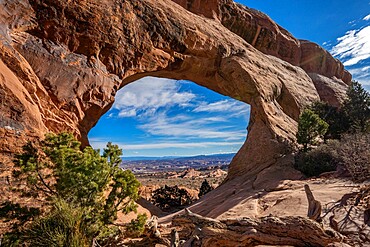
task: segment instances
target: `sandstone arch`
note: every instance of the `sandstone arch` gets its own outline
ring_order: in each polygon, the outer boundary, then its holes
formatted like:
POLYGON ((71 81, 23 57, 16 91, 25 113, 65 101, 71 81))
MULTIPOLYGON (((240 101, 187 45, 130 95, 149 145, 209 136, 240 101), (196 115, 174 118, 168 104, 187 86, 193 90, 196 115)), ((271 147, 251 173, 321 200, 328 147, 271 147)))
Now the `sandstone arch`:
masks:
POLYGON ((156 0, 123 1, 119 0, 30 0, 6 1, 1 2, 0 19, 4 25, 0 26, 0 76, 2 97, 9 103, 1 106, 4 123, 14 130, 4 129, 8 144, 1 144, 12 152, 15 146, 10 140, 19 138, 17 131, 33 131, 36 137, 48 131, 72 131, 86 143, 88 132, 113 103, 115 92, 126 84, 145 76, 151 76, 190 80, 200 85, 242 101, 251 105, 251 116, 248 139, 232 162, 229 172, 229 180, 245 174, 252 179, 264 169, 264 174, 276 173, 281 178, 290 176, 291 160, 290 154, 295 145, 296 120, 302 107, 320 98, 337 103, 340 99, 342 90, 351 78, 341 64, 321 48, 311 43, 299 41, 264 15, 228 1, 210 1, 213 11, 205 13, 200 1, 198 9, 184 1, 156 0), (229 22, 235 16, 240 17, 241 23, 229 22), (187 11, 175 2, 182 4, 196 14, 187 11), (335 91, 333 85, 341 87, 335 91), (312 45, 315 49, 305 49, 312 45))

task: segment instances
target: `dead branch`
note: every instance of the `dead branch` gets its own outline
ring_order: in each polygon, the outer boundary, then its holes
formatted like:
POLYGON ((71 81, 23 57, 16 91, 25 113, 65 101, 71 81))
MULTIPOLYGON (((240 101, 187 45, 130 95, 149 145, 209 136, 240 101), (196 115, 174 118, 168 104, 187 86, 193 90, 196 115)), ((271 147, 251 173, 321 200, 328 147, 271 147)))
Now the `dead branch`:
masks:
POLYGON ((320 202, 316 200, 315 199, 311 190, 308 184, 307 183, 304 187, 306 194, 308 202, 308 211, 307 216, 311 219, 316 221, 319 222, 321 221, 321 215, 322 207, 320 202))
POLYGON ((328 244, 342 241, 343 236, 336 232, 330 229, 324 229, 321 225, 314 221, 303 217, 294 216, 280 217, 263 217, 259 219, 254 219, 246 217, 235 219, 221 220, 217 220, 201 216, 187 210, 186 214, 175 216, 172 222, 173 226, 182 227, 186 229, 192 228, 193 232, 186 237, 190 240, 186 241, 187 246, 217 247, 218 246, 228 247, 235 246, 253 246, 256 244, 291 245, 296 246, 327 246, 328 244))

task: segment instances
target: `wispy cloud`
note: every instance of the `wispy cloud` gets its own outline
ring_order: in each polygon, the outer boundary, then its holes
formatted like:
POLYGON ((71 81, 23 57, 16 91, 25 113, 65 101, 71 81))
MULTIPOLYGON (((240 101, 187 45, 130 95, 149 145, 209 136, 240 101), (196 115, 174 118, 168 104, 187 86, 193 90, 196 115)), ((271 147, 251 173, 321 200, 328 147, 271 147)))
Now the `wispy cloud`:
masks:
POLYGON ((356 80, 358 80, 364 85, 370 85, 370 66, 364 66, 366 67, 350 69, 349 71, 353 76, 356 80))
MULTIPOLYGON (((137 113, 135 108, 130 108, 132 109, 126 109, 128 110, 122 109, 120 112, 119 110, 118 117, 134 117, 138 114, 137 113)), ((114 115, 109 115, 112 116, 114 115)))
POLYGON ((175 80, 151 77, 145 77, 140 80, 125 86, 123 90, 121 90, 117 93, 115 102, 113 108, 119 111, 118 116, 119 117, 148 116, 152 115, 155 113, 161 108, 176 106, 180 107, 185 106, 196 96, 190 92, 178 92, 179 86, 175 80))
POLYGON ((197 95, 190 91, 184 91, 181 87, 180 83, 174 80, 150 77, 147 77, 126 86, 120 91, 117 94, 113 108, 119 111, 114 114, 110 112, 109 117, 116 117, 120 118, 129 117, 138 117, 136 128, 142 130, 147 134, 153 136, 160 136, 168 138, 205 139, 214 139, 221 138, 225 140, 240 140, 246 137, 246 129, 241 130, 236 128, 237 124, 232 123, 233 118, 243 117, 247 118, 250 107, 246 104, 242 102, 230 99, 221 100, 213 102, 204 101, 204 98, 197 95))
POLYGON ((349 23, 351 25, 358 24, 363 26, 355 29, 353 27, 349 27, 350 30, 346 32, 343 36, 339 37, 335 45, 331 47, 330 51, 333 55, 341 60, 351 74, 352 74, 354 79, 357 80, 364 85, 370 85, 370 27, 369 23, 370 19, 370 13, 364 17, 356 20, 349 23))
POLYGON ((249 106, 244 103, 237 101, 226 100, 222 100, 222 101, 213 102, 211 103, 203 102, 192 111, 197 112, 232 112, 234 113, 245 112, 249 111, 249 106))
POLYGON ((221 138, 227 140, 238 140, 242 139, 246 137, 246 130, 241 131, 237 131, 233 130, 233 126, 228 125, 224 122, 228 122, 228 118, 216 117, 207 117, 199 118, 187 116, 183 116, 168 117, 165 113, 161 113, 152 118, 147 123, 137 126, 142 130, 152 135, 159 136, 165 136, 170 137, 194 139, 195 138, 210 139, 214 139, 221 138))
POLYGON ((351 30, 347 32, 344 36, 338 38, 337 41, 338 43, 331 49, 331 53, 335 56, 339 58, 343 61, 345 66, 351 66, 357 64, 362 61, 370 58, 370 26, 366 26, 362 28, 357 30, 351 30))

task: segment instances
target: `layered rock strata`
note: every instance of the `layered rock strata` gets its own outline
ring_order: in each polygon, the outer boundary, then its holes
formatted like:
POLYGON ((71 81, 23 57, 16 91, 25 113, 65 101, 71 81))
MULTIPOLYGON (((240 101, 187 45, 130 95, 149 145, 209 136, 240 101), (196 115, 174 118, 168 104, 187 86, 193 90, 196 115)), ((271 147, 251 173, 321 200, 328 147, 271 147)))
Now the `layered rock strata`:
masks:
MULTIPOLYGON (((198 0, 172 0, 192 12, 199 15, 214 19, 230 30, 238 35, 261 52, 277 57, 294 65, 303 68, 307 73, 314 74, 319 74, 326 77, 338 79, 347 84, 351 82, 351 76, 349 72, 345 70, 341 62, 333 57, 324 49, 315 43, 305 40, 300 40, 295 38, 286 30, 271 20, 268 16, 257 10, 236 3, 231 0, 210 0, 206 1, 198 0)), ((315 82, 317 78, 311 77, 315 82)))

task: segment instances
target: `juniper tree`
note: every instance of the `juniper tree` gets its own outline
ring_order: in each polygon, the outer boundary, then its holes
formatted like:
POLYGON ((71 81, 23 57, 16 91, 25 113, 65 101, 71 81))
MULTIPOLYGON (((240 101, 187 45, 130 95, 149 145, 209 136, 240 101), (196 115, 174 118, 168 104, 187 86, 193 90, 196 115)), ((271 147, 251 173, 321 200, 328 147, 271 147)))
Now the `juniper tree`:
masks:
POLYGON ((360 83, 356 81, 352 81, 352 83, 349 88, 347 92, 347 96, 348 96, 343 105, 343 110, 350 123, 350 129, 353 133, 357 131, 363 132, 367 131, 369 127, 370 113, 370 94, 364 89, 360 83))
POLYGON ((190 205, 192 202, 192 198, 190 194, 184 189, 178 187, 177 185, 173 186, 169 186, 165 185, 164 187, 159 188, 154 191, 151 199, 152 203, 160 208, 165 211, 170 211, 174 209, 181 208, 184 206, 190 205))
POLYGON ((328 129, 324 136, 325 140, 332 139, 340 139, 341 135, 349 130, 350 126, 350 122, 348 117, 343 110, 343 107, 338 107, 332 106, 325 102, 314 102, 309 109, 311 110, 327 123, 329 124, 328 129))
POLYGON ((328 128, 328 124, 310 109, 305 109, 302 113, 299 118, 298 123, 297 142, 303 145, 303 151, 307 151, 308 149, 308 145, 314 145, 317 143, 317 139, 318 137, 322 137, 326 132, 328 128))
MULTIPOLYGON (((71 212, 70 215, 80 215, 81 220, 76 222, 87 227, 82 236, 91 242, 93 238, 103 237, 105 233, 110 231, 111 225, 117 217, 117 211, 129 212, 135 209, 135 201, 138 197, 138 189, 140 184, 131 171, 120 169, 122 150, 116 145, 108 143, 101 156, 99 150, 93 150, 90 146, 81 150, 80 142, 76 141, 72 135, 67 133, 56 134, 48 134, 43 141, 36 143, 29 143, 23 147, 23 153, 16 157, 15 163, 18 168, 13 174, 18 177, 23 178, 27 181, 28 187, 23 189, 29 194, 43 199, 53 207, 49 215, 58 214, 58 211, 69 212, 74 208, 80 212, 71 212), (59 205, 72 205, 61 209, 59 205)), ((66 229, 66 233, 71 231, 73 229, 66 229)))
POLYGON ((206 179, 202 182, 198 196, 199 198, 206 194, 212 190, 213 190, 212 186, 210 185, 206 179))

